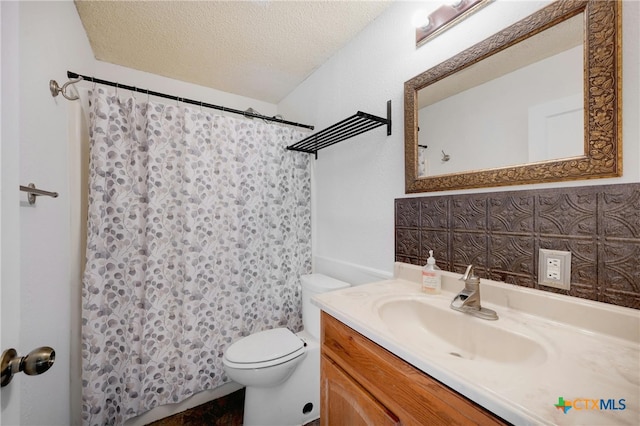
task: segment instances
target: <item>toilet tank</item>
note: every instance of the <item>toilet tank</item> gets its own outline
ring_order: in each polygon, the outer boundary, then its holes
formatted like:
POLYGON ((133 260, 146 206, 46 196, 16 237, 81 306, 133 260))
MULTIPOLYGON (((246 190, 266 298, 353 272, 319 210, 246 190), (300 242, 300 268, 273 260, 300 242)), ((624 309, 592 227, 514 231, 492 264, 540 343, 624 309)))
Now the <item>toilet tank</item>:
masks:
POLYGON ((322 274, 309 274, 301 276, 302 296, 302 312, 304 329, 318 341, 320 338, 320 308, 311 303, 311 299, 314 295, 344 288, 350 287, 350 284, 330 277, 322 274))

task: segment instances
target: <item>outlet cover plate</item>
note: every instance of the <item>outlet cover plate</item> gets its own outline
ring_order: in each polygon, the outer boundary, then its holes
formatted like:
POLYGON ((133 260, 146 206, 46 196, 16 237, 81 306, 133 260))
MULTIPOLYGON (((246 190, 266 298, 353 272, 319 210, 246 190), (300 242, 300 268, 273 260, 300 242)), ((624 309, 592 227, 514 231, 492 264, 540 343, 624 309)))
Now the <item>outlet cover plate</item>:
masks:
POLYGON ((538 283, 547 286, 566 290, 570 290, 571 268, 571 252, 545 249, 540 249, 539 254, 538 283))

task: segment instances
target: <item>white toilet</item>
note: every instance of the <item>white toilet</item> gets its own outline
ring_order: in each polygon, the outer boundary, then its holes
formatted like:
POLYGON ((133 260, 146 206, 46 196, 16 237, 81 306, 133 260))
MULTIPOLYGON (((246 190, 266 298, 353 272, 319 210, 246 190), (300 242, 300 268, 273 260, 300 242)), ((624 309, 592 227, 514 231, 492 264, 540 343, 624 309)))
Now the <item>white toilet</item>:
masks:
POLYGON ((304 330, 296 334, 285 328, 280 328, 262 331, 243 338, 231 345, 225 352, 223 359, 224 368, 228 376, 236 382, 246 386, 243 425, 248 426, 285 426, 302 425, 319 418, 320 400, 320 309, 311 303, 311 298, 316 294, 348 287, 350 284, 320 274, 301 275, 302 295, 302 313, 304 330))

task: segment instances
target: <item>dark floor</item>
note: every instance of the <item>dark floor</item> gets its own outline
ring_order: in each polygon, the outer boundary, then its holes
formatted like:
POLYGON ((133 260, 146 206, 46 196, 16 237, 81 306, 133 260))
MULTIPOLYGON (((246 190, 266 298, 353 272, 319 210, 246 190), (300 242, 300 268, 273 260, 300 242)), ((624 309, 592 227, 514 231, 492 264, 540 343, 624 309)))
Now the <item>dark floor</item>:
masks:
MULTIPOLYGON (((151 423, 146 426, 200 426, 204 425, 209 426, 242 426, 245 389, 244 388, 228 395, 166 418, 151 423)), ((320 426, 319 419, 304 425, 307 426, 320 426)))

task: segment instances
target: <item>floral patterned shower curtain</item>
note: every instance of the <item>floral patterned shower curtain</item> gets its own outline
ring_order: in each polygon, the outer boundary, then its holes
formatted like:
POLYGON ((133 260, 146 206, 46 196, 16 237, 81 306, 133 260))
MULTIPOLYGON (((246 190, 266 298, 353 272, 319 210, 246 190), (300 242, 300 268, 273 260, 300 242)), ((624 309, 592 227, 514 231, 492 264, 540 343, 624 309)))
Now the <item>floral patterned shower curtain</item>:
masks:
POLYGON ((159 405, 179 402, 197 392, 228 382, 221 361, 225 348, 241 337, 266 328, 287 327, 295 332, 301 329, 299 275, 311 272, 310 175, 309 156, 285 150, 287 145, 305 136, 299 130, 254 120, 217 115, 195 108, 118 98, 115 94, 97 88, 90 96, 90 163, 87 261, 83 280, 82 343, 83 423, 88 425, 121 424, 127 419, 159 405))

